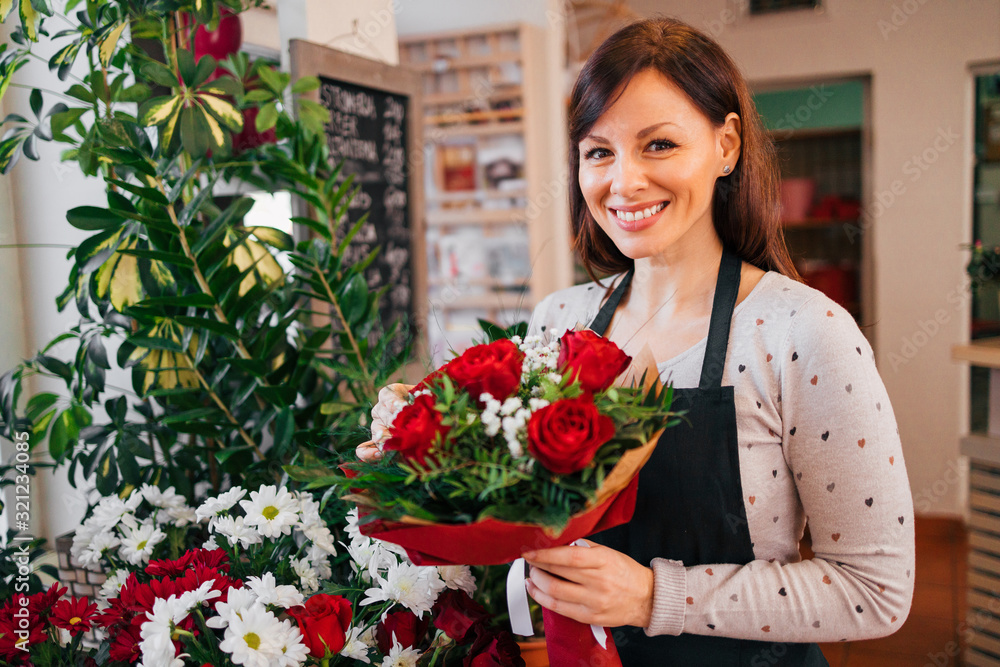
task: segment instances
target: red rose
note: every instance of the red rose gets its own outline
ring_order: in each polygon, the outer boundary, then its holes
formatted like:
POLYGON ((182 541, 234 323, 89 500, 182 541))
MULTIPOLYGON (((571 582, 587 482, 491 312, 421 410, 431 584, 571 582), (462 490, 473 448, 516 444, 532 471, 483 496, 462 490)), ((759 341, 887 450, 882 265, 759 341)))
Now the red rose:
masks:
POLYGON ((403 408, 393 422, 392 435, 384 445, 384 450, 399 451, 405 459, 423 463, 428 452, 443 440, 451 427, 442 425, 442 416, 434 409, 435 399, 431 396, 426 394, 417 397, 412 404, 403 408))
POLYGON ((568 331, 560 338, 560 350, 557 365, 561 372, 570 374, 578 380, 584 390, 592 393, 608 389, 617 377, 628 368, 632 358, 620 350, 616 344, 589 330, 582 331, 568 331))
POLYGON ((521 657, 519 648, 509 631, 492 631, 483 629, 478 635, 463 663, 463 667, 525 667, 525 661, 521 657))
POLYGON ((349 601, 341 596, 325 594, 316 594, 306 600, 305 605, 294 606, 286 611, 295 619, 303 636, 303 641, 313 657, 322 658, 329 652, 335 654, 344 648, 346 634, 352 621, 352 609, 349 601))
POLYGON ((411 611, 405 609, 390 613, 377 626, 375 636, 380 651, 386 655, 390 652, 394 644, 393 639, 405 648, 412 648, 421 642, 430 624, 430 617, 420 619, 411 611))
POLYGON ((478 603, 463 591, 448 589, 441 593, 434 605, 432 612, 434 616, 434 625, 452 639, 462 645, 472 640, 473 630, 479 627, 489 619, 489 613, 478 603))
POLYGON ((524 355, 512 341, 503 339, 492 343, 474 346, 466 350, 463 354, 449 362, 442 370, 458 386, 466 390, 473 400, 479 403, 479 398, 482 393, 488 393, 497 400, 502 401, 511 396, 519 387, 524 355))
POLYGON ((577 398, 560 400, 536 411, 528 421, 528 444, 530 453, 548 470, 559 475, 569 474, 584 468, 590 463, 600 446, 613 437, 615 432, 614 422, 611 418, 600 414, 595 405, 585 395, 577 398))

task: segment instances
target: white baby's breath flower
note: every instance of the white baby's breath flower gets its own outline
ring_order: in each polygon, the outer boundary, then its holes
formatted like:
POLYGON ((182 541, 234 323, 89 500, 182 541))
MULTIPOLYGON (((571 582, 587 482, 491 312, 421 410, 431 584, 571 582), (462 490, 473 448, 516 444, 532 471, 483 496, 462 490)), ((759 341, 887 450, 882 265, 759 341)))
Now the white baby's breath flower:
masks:
POLYGON ((512 396, 503 402, 500 409, 500 414, 506 416, 514 414, 518 410, 522 408, 521 400, 517 396, 512 396))
POLYGON ((252 576, 247 578, 246 585, 257 597, 259 602, 265 605, 274 605, 287 609, 304 603, 304 595, 293 586, 287 585, 277 585, 273 573, 266 572, 260 577, 252 576))
POLYGON ((124 534, 121 541, 120 556, 133 565, 147 563, 155 547, 166 538, 166 534, 154 525, 146 523, 137 526, 124 534))
POLYGON ((533 398, 529 398, 529 407, 532 412, 538 411, 539 410, 550 405, 550 402, 544 399, 532 397, 533 398))
POLYGON ((228 539, 229 543, 234 545, 238 542, 244 549, 254 544, 258 544, 262 542, 262 537, 255 527, 246 525, 244 517, 220 516, 213 519, 209 525, 209 530, 217 533, 228 539))
POLYGON ((223 641, 219 644, 219 648, 230 655, 233 663, 250 667, 269 667, 279 663, 281 654, 280 647, 276 640, 281 636, 281 622, 258 601, 238 615, 231 616, 223 641))
POLYGON ((360 605, 367 605, 375 602, 392 601, 400 603, 419 617, 425 612, 429 612, 445 584, 434 567, 420 567, 407 563, 399 563, 388 567, 385 577, 376 576, 377 586, 366 590, 366 596, 360 605))
POLYGON ((368 654, 369 645, 364 642, 361 638, 364 629, 354 626, 346 634, 344 647, 340 652, 341 656, 368 664, 370 664, 370 660, 368 654))
POLYGON ((545 376, 551 383, 559 385, 562 381, 562 376, 558 373, 550 373, 545 376))
POLYGON ((266 485, 255 491, 250 492, 251 500, 241 500, 240 504, 246 513, 245 523, 256 527, 263 536, 271 538, 290 534, 293 526, 299 521, 299 502, 283 487, 279 489, 273 485, 266 485))
POLYGON ((230 509, 241 499, 246 495, 247 491, 240 487, 234 487, 216 497, 207 499, 201 506, 196 509, 197 520, 201 521, 218 515, 230 509))

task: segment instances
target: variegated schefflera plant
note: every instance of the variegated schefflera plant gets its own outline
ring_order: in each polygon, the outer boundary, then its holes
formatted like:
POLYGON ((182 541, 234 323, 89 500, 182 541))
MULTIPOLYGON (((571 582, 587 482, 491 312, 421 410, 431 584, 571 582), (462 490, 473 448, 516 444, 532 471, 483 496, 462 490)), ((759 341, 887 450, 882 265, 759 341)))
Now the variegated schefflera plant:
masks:
POLYGON ((30 430, 32 447, 45 443, 53 461, 95 480, 101 495, 122 494, 145 483, 174 486, 192 504, 232 484, 275 483, 286 467, 314 457, 328 461, 365 438, 359 429, 377 388, 389 382, 407 358, 409 346, 393 353, 405 331, 379 323, 379 292, 369 290, 363 273, 375 254, 352 266, 342 262, 343 251, 364 220, 344 231, 352 185, 331 161, 323 131, 329 113, 320 105, 297 97, 319 86, 315 77, 295 81, 269 64, 235 54, 220 64, 207 55, 197 60, 191 46, 191 27, 218 23, 221 7, 241 12, 249 5, 239 0, 68 0, 58 11, 49 0, 21 0, 19 10, 0 0, 8 23, 21 20, 0 54, 3 91, 42 38, 58 43, 49 67, 68 85, 61 91, 31 90, 32 119, 12 114, 3 121, 8 132, 0 143, 0 170, 9 171, 20 154, 36 160, 39 140, 64 144, 63 158, 104 182, 107 207, 80 206, 69 211, 66 224, 90 235, 68 253, 73 267, 57 308, 78 310, 78 323, 18 367, 0 376, 0 433, 30 430), (269 227, 247 227, 242 222, 254 202, 249 197, 214 198, 217 184, 235 182, 262 192, 291 192, 309 205, 310 217, 296 218, 305 241, 269 227), (29 377, 58 378, 65 390, 27 395, 29 377), (131 390, 113 386, 106 378, 115 367, 131 372, 131 390), (256 118, 254 127, 244 127, 244 118, 256 118), (46 32, 58 20, 60 32, 46 32), (274 141, 259 140, 272 131, 274 141))

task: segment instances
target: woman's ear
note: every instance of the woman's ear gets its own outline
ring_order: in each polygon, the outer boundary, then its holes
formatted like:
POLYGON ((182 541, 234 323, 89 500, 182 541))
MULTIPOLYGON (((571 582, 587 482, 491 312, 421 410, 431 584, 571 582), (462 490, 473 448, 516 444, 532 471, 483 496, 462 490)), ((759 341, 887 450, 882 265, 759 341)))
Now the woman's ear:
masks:
POLYGON ((735 113, 729 113, 726 117, 723 124, 718 130, 721 163, 720 172, 731 173, 740 157, 742 124, 740 117, 735 113))

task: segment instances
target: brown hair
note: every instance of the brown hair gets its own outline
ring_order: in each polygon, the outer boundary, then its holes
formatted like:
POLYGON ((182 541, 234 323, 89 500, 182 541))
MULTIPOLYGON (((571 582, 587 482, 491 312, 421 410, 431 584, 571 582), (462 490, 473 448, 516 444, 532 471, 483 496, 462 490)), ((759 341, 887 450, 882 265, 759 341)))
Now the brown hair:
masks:
POLYGON ((798 281, 799 277, 789 255, 780 226, 778 193, 780 178, 773 144, 761 124, 746 81, 732 60, 714 40, 677 19, 653 18, 631 23, 607 39, 587 60, 573 88, 569 112, 569 141, 570 207, 574 247, 591 279, 597 280, 597 273, 617 273, 631 268, 634 261, 624 255, 593 219, 587 207, 579 183, 580 142, 636 74, 649 68, 658 71, 677 85, 715 126, 722 126, 728 113, 736 113, 741 118, 741 155, 730 176, 716 180, 712 206, 713 223, 722 243, 744 260, 764 270, 775 270, 798 281))

